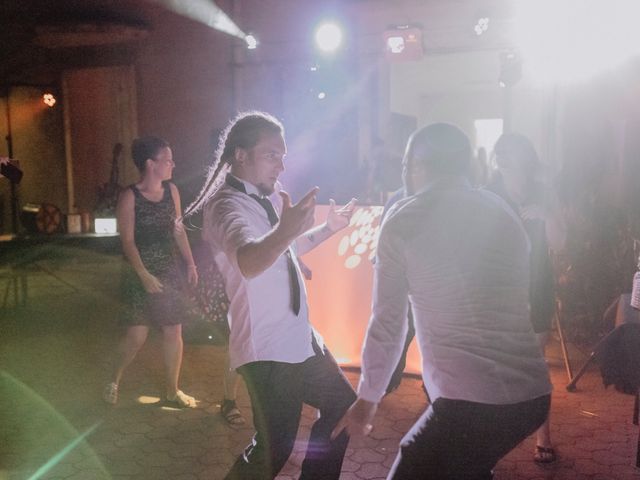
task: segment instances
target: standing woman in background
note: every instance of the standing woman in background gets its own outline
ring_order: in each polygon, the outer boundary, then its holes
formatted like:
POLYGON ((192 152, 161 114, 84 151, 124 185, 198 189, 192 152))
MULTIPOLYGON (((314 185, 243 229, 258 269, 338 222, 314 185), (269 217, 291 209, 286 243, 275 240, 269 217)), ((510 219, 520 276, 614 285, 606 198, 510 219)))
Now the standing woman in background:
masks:
MULTIPOLYGON (((541 165, 537 154, 531 141, 523 135, 515 133, 502 134, 496 143, 494 149, 496 168, 487 188, 502 197, 515 211, 521 219, 531 244, 530 261, 530 317, 533 329, 537 336, 543 353, 548 339, 556 306, 554 274, 549 250, 557 253, 564 249, 566 240, 566 226, 554 191, 541 182, 539 176, 541 165)), ((536 433, 536 448, 534 454, 534 462, 543 464, 555 462, 556 454, 551 441, 549 416, 546 420, 536 433)))
POLYGON ((119 345, 117 362, 111 381, 104 389, 103 399, 113 405, 118 401, 118 389, 122 375, 146 340, 150 326, 162 329, 162 345, 166 377, 166 400, 178 407, 195 407, 195 399, 179 390, 178 383, 183 351, 182 321, 185 314, 184 293, 181 287, 181 271, 178 262, 178 252, 186 264, 189 283, 196 284, 198 279, 197 270, 183 225, 177 219, 181 217, 180 197, 176 186, 170 182, 174 165, 171 149, 166 141, 156 137, 149 136, 134 140, 132 147, 133 160, 140 173, 140 181, 120 192, 117 208, 117 219, 124 254, 130 267, 124 282, 128 303, 122 323, 127 327, 127 333, 119 345))

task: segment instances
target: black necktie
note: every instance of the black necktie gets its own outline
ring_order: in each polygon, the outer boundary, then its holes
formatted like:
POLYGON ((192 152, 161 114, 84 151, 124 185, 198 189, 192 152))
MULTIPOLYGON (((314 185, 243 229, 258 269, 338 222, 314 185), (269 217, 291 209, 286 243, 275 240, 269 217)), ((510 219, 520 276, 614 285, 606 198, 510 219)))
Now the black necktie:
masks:
MULTIPOLYGON (((300 283, 294 261, 292 257, 291 249, 288 247, 284 253, 287 260, 287 264, 290 282, 291 304, 292 311, 298 316, 300 307, 300 283)), ((249 195, 260 204, 266 212, 271 226, 277 225, 279 219, 278 215, 268 197, 261 197, 255 193, 249 195)), ((243 184, 231 175, 227 175, 226 183, 232 187, 246 194, 246 190, 243 184)))

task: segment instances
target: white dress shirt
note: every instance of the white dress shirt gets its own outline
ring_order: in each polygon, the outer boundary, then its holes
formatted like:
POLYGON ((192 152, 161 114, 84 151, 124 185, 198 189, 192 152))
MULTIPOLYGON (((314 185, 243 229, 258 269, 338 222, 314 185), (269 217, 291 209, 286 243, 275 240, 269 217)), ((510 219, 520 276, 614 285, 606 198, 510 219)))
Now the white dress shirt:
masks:
MULTIPOLYGON (((285 254, 281 255, 267 270, 252 278, 245 278, 239 269, 236 255, 239 248, 262 237, 272 230, 266 211, 250 194, 259 194, 254 185, 243 181, 247 194, 225 184, 204 208, 204 237, 209 243, 217 265, 225 280, 226 292, 230 302, 229 313, 230 334, 229 345, 230 367, 234 369, 253 361, 276 361, 290 363, 299 363, 314 355, 311 341, 313 332, 319 345, 323 345, 322 338, 314 332, 309 322, 306 292, 296 257, 292 255, 300 281, 300 310, 297 316, 292 312, 289 271, 285 254)), ((281 203, 274 201, 274 206, 279 212, 281 203)))
POLYGON ((547 367, 529 320, 528 290, 529 274, 529 242, 521 223, 504 201, 490 192, 474 189, 461 177, 447 177, 434 182, 419 194, 399 202, 388 214, 380 232, 374 278, 373 311, 363 349, 362 372, 359 387, 359 397, 372 402, 380 401, 399 358, 407 330, 406 318, 409 299, 412 305, 417 338, 422 356, 423 379, 432 401, 440 397, 491 404, 512 404, 539 397, 551 392, 547 367))

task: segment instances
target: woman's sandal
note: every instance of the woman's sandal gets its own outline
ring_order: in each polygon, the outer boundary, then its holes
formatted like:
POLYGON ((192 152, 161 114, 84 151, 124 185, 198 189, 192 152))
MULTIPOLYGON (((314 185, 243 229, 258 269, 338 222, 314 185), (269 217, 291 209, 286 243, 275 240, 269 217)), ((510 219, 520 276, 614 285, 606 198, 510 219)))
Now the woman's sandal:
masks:
POLYGON ((544 447, 537 444, 534 454, 534 462, 541 464, 549 464, 555 462, 557 458, 556 453, 553 447, 544 447))
POLYGON ((166 398, 167 403, 168 403, 179 408, 192 408, 196 406, 196 402, 195 398, 186 394, 180 390, 177 390, 176 395, 172 398, 168 396, 166 398))
POLYGON ((103 391, 103 400, 107 403, 114 405, 118 402, 118 385, 112 382, 106 385, 103 391))
POLYGON ((228 424, 232 426, 240 426, 245 425, 246 421, 236 404, 235 400, 224 399, 222 403, 220 412, 223 417, 228 424))

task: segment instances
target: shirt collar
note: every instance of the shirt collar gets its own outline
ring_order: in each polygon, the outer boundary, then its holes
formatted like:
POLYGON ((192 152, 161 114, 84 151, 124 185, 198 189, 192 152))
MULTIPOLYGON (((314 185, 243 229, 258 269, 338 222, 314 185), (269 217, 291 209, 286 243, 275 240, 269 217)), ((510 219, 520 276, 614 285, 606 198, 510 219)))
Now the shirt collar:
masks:
POLYGON ((263 196, 254 185, 249 182, 242 179, 230 173, 226 174, 231 177, 235 180, 243 185, 245 190, 246 194, 250 195, 254 194, 260 197, 264 197, 263 196))
POLYGON ((456 187, 468 188, 472 187, 469 180, 466 176, 456 175, 440 175, 435 179, 427 183, 427 185, 417 192, 416 191, 416 196, 432 190, 456 187))

